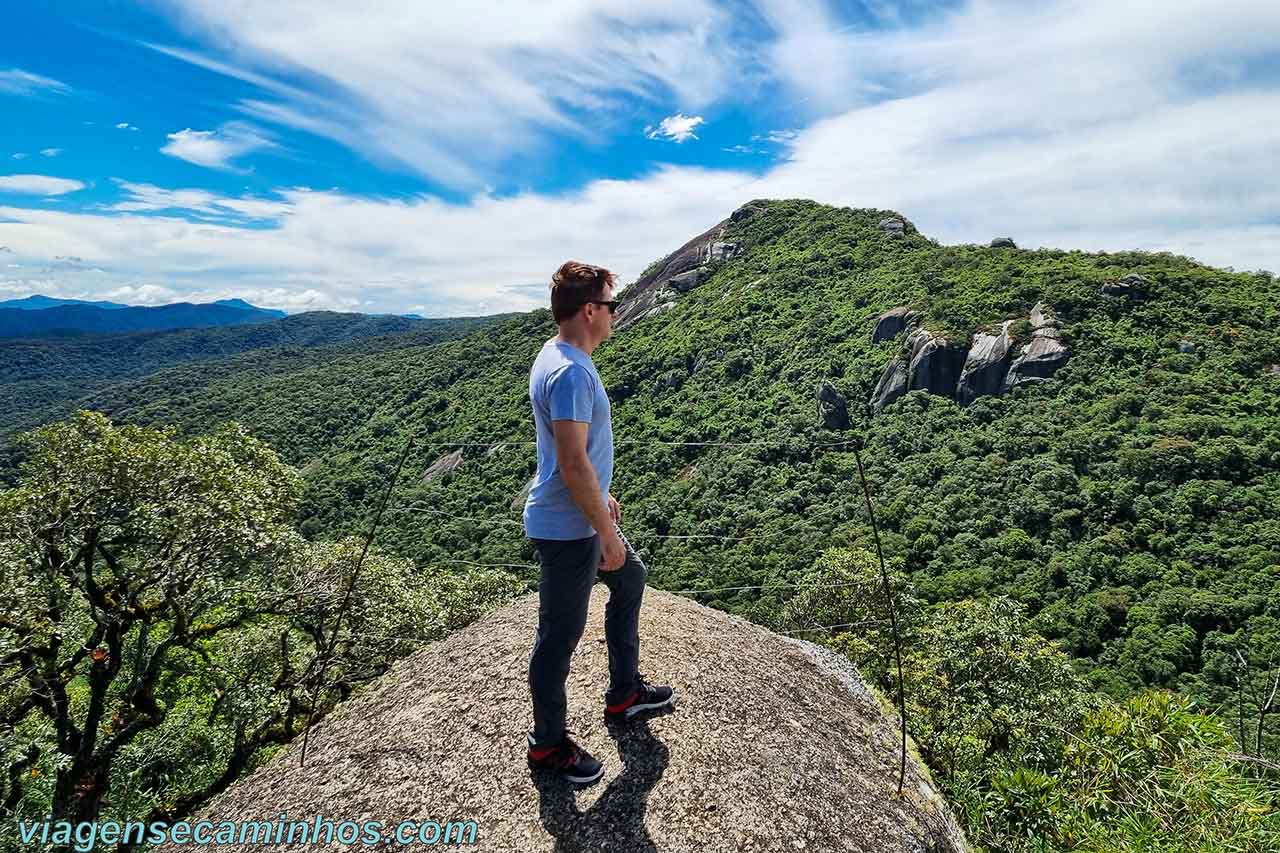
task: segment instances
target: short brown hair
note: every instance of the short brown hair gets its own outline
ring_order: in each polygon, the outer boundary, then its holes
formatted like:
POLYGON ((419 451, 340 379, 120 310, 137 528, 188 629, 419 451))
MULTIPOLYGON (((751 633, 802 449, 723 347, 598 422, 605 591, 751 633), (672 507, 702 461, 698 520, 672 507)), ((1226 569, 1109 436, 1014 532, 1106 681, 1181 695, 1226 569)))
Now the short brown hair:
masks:
POLYGON ((551 303, 553 316, 556 322, 560 323, 573 317, 581 306, 594 299, 601 299, 606 285, 612 286, 615 282, 615 274, 602 267, 571 260, 561 265, 552 278, 551 287, 551 303))

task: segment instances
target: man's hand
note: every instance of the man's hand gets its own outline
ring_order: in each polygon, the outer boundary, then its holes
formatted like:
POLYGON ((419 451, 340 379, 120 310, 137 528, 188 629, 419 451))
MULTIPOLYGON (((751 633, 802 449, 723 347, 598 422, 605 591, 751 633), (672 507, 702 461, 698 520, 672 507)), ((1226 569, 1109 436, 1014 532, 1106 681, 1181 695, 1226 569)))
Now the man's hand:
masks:
POLYGON ((626 550, 616 527, 610 527, 609 531, 601 532, 601 563, 599 567, 599 571, 614 571, 622 567, 626 559, 626 550))
POLYGON ((612 521, 616 524, 620 524, 621 511, 620 506, 612 494, 609 494, 607 498, 607 504, 612 521))

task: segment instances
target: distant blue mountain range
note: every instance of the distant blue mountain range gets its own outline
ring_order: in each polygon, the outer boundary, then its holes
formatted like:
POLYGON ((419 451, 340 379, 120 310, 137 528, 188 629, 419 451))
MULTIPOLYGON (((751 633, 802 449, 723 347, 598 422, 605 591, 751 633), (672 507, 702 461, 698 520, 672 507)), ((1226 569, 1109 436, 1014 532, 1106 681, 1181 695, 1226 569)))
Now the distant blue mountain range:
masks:
POLYGON ((40 295, 33 295, 20 299, 0 301, 0 338, 27 338, 236 325, 265 322, 287 316, 284 310, 258 308, 240 299, 225 299, 210 303, 177 303, 160 306, 133 306, 111 302, 53 298, 40 295))
POLYGON ((18 299, 13 299, 0 301, 0 309, 40 310, 61 305, 86 305, 106 309, 117 309, 131 307, 126 304, 104 301, 92 301, 72 299, 53 298, 38 294, 18 299))

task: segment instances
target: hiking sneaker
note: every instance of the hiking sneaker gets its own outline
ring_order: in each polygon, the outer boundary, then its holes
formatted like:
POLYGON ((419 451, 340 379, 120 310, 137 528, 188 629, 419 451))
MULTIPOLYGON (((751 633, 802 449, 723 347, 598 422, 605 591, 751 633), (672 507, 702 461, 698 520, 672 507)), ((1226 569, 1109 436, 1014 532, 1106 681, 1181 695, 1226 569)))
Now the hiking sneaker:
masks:
POLYGON ((604 774, 604 766, 569 737, 570 731, 566 729, 565 735, 559 744, 553 746, 537 747, 531 746, 528 751, 528 762, 531 769, 545 769, 554 771, 570 782, 578 784, 589 784, 599 779, 604 774))
POLYGON ((647 684, 643 675, 637 675, 638 688, 627 699, 618 703, 606 705, 605 715, 608 719, 618 721, 628 720, 638 713, 648 710, 666 707, 673 704, 674 697, 672 687, 647 684))

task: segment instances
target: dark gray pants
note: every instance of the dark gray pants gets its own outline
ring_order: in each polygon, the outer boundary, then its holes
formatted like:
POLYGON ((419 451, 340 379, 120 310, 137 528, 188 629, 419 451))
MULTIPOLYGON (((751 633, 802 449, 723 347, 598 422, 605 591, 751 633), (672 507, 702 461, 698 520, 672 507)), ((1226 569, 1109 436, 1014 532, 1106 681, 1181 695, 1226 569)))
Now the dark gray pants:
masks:
POLYGON ((529 660, 529 681, 533 705, 533 726, 528 735, 529 746, 551 746, 563 739, 567 711, 566 682, 570 669, 570 659, 586 627, 590 592, 597 578, 605 583, 611 593, 605 610, 605 627, 611 683, 604 695, 605 704, 625 700, 637 683, 639 652, 639 615, 648 571, 624 536, 625 562, 617 571, 599 571, 603 548, 598 533, 586 538, 574 540, 531 539, 540 561, 539 604, 539 624, 529 660))

